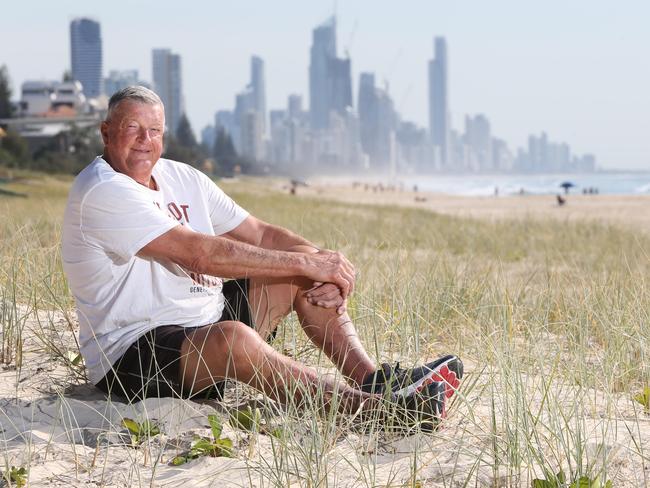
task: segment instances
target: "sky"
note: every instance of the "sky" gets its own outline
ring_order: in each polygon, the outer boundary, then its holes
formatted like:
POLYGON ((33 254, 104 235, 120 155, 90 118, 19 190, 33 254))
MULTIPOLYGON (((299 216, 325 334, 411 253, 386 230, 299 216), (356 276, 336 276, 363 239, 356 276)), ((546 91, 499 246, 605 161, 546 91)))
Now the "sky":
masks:
POLYGON ((491 122, 493 135, 505 139, 513 150, 527 144, 528 134, 546 132, 551 140, 568 142, 575 153, 595 153, 599 167, 607 169, 650 169, 650 3, 646 0, 615 2, 600 0, 548 0, 541 2, 514 0, 408 0, 400 2, 392 0, 250 0, 224 1, 114 0, 107 2, 85 0, 21 1, 0 0, 0 63, 8 67, 16 99, 26 79, 59 79, 70 66, 69 22, 75 17, 88 16, 101 22, 105 74, 112 69, 138 69, 143 80, 151 81, 151 48, 167 47, 182 56, 185 108, 196 133, 213 121, 215 111, 234 108, 234 97, 250 80, 250 55, 258 55, 266 61, 267 109, 285 108, 289 93, 302 94, 304 108, 309 106, 308 71, 312 29, 336 13, 339 56, 347 51, 352 59, 353 95, 356 104, 359 73, 374 72, 379 83, 386 84, 402 118, 428 127, 427 63, 433 56, 433 37, 444 36, 447 40, 449 64, 449 104, 453 128, 463 131, 465 114, 485 114, 491 122))

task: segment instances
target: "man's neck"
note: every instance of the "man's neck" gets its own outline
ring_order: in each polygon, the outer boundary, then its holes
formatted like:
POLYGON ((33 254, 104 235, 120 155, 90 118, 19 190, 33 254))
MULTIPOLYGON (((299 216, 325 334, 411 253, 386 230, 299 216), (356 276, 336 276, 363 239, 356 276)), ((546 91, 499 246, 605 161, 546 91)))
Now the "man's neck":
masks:
POLYGON ((114 171, 124 174, 128 176, 138 183, 144 186, 153 190, 158 190, 158 186, 151 172, 145 175, 137 175, 129 174, 119 170, 111 161, 110 156, 105 150, 102 158, 112 167, 114 171))

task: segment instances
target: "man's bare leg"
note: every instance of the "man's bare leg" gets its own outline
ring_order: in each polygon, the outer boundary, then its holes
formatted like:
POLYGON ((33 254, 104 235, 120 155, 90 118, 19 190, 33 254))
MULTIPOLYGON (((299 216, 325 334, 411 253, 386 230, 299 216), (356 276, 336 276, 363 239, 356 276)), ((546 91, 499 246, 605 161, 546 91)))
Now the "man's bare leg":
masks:
POLYGON ((343 412, 354 412, 365 402, 370 408, 378 401, 376 397, 335 381, 320 378, 316 371, 277 352, 256 332, 241 322, 225 321, 209 326, 195 329, 183 343, 181 350, 181 361, 180 366, 184 387, 187 391, 198 392, 226 378, 231 378, 248 384, 264 392, 275 400, 286 402, 293 399, 300 404, 306 397, 313 398, 320 397, 326 409, 334 395, 340 398, 339 409, 343 412))
POLYGON ((271 279, 255 278, 250 280, 248 297, 258 331, 264 339, 274 330, 280 320, 292 311, 296 311, 303 329, 312 342, 321 349, 353 384, 360 385, 368 375, 376 370, 376 363, 370 358, 362 345, 355 328, 347 313, 338 314, 335 308, 325 308, 310 304, 304 293, 313 285, 308 279, 298 277, 291 279, 271 279))

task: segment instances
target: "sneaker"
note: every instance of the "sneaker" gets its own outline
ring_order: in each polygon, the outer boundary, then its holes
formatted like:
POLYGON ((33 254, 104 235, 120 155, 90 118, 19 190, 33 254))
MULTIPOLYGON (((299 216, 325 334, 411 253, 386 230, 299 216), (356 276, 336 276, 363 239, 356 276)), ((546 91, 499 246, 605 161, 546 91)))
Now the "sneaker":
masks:
POLYGON ((417 390, 413 390, 405 394, 397 394, 392 397, 396 405, 395 409, 387 416, 383 427, 388 430, 395 429, 403 430, 405 428, 409 430, 418 427, 423 431, 430 432, 436 429, 440 422, 445 417, 446 387, 443 382, 431 382, 417 390))
POLYGON ((428 385, 437 381, 445 385, 445 397, 450 398, 458 388, 463 374, 463 363, 456 355, 446 355, 422 366, 406 370, 399 367, 399 362, 394 367, 385 362, 376 372, 370 374, 361 385, 361 390, 368 393, 382 394, 389 391, 395 394, 407 397, 412 393, 418 393, 428 385))

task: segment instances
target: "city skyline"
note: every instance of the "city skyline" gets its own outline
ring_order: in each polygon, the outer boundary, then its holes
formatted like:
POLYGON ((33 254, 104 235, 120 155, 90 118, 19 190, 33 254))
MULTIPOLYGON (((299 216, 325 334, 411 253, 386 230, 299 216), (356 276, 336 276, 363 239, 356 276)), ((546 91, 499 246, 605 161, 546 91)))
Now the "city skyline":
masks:
MULTIPOLYGON (((473 3, 464 17, 452 7, 420 5, 407 11, 381 3, 360 2, 356 7, 338 6, 339 57, 349 51, 352 62, 352 92, 356 97, 360 72, 375 73, 379 88, 389 81, 389 92, 403 118, 428 128, 427 63, 433 58, 432 45, 433 37, 446 37, 449 54, 449 104, 453 128, 460 130, 466 115, 488 114, 494 132, 514 147, 527 147, 529 134, 548 133, 553 140, 567 140, 578 153, 594 152, 602 168, 647 168, 650 153, 645 116, 650 108, 645 88, 650 77, 648 63, 640 55, 643 35, 638 13, 620 9, 610 12, 603 6, 579 2, 584 8, 565 6, 560 14, 557 1, 542 8, 529 6, 525 13, 511 1, 489 7, 493 17, 478 24, 475 16, 487 7, 473 3), (533 18, 541 22, 553 20, 551 30, 531 27, 533 18), (505 11, 522 14, 521 18, 502 18, 505 11), (421 24, 427 15, 433 19, 427 27, 421 24), (597 35, 590 23, 603 31, 597 35)), ((69 69, 67 26, 73 17, 88 15, 101 23, 104 48, 104 77, 111 70, 135 69, 151 82, 151 48, 166 46, 183 58, 183 83, 188 115, 197 134, 212 120, 217 109, 232 108, 233 95, 247 84, 250 56, 257 53, 266 63, 267 109, 283 108, 290 93, 302 95, 304 105, 309 104, 308 71, 311 30, 332 14, 331 2, 317 3, 310 8, 290 2, 278 2, 275 14, 263 15, 269 8, 254 1, 258 15, 244 17, 244 7, 223 6, 190 18, 176 18, 163 8, 152 12, 151 22, 156 28, 136 37, 143 40, 124 44, 131 29, 135 29, 134 18, 118 17, 115 11, 97 7, 95 13, 79 2, 63 1, 47 20, 47 29, 27 12, 28 8, 12 6, 16 26, 29 19, 37 25, 30 32, 8 29, 0 35, 18 36, 18 42, 2 44, 21 46, 17 53, 4 51, 0 62, 8 65, 16 98, 24 79, 59 79, 63 69, 69 69), (206 26, 211 18, 217 31, 210 33, 206 26), (46 37, 33 45, 28 41, 41 35, 46 37), (54 27, 58 18, 64 18, 63 25, 54 27), (29 58, 28 67, 20 59, 29 58)), ((139 3, 132 8, 133 17, 147 9, 139 3)), ((639 3, 636 10, 648 8, 639 3)))

